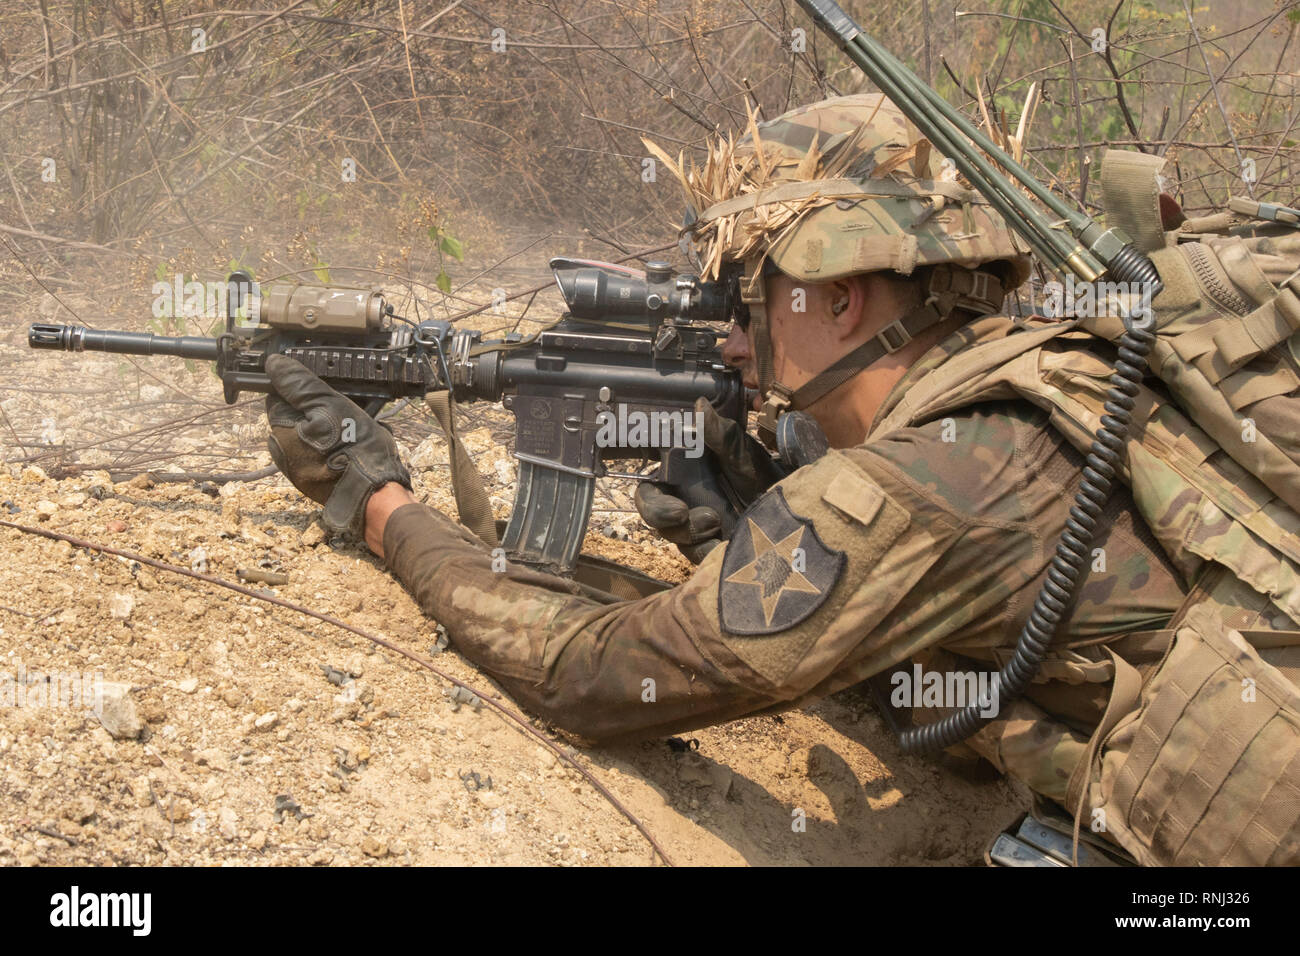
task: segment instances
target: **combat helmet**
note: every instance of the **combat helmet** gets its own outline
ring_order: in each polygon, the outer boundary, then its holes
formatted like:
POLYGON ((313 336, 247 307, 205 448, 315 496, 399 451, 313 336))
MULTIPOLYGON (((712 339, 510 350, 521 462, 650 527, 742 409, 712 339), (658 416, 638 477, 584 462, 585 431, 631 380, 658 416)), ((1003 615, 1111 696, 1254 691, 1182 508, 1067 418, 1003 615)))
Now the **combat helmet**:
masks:
POLYGON ((948 318, 956 308, 978 315, 998 310, 1006 294, 1029 277, 1028 251, 981 195, 945 172, 943 159, 889 99, 877 92, 827 99, 759 123, 751 112, 747 131, 738 141, 729 136, 713 142, 703 166, 673 160, 650 141, 645 144, 672 171, 684 189, 688 213, 682 232, 704 279, 738 280, 754 338, 760 389, 766 400, 759 433, 768 433, 782 410, 805 406, 885 355, 898 350, 924 329, 948 318), (773 381, 762 276, 773 268, 797 280, 820 283, 881 269, 924 278, 925 304, 887 327, 876 337, 795 392, 773 381))

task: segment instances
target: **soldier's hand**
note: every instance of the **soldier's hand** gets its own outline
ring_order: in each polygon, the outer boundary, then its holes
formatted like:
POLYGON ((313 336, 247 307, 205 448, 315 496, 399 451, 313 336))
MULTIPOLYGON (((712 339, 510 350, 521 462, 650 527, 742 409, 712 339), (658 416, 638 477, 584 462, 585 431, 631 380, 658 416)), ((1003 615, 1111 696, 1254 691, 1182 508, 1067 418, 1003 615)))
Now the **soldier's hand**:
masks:
MULTIPOLYGON (((784 476, 785 472, 762 444, 747 433, 739 422, 720 416, 705 398, 697 399, 696 410, 701 417, 704 446, 714 455, 718 470, 730 485, 742 505, 746 506, 784 476)), ((641 482, 636 489, 635 504, 643 520, 678 548, 687 559, 697 564, 723 540, 723 519, 714 507, 692 503, 690 489, 661 483, 641 482)))
POLYGON ((275 390, 267 396, 266 409, 271 431, 267 445, 276 467, 306 496, 325 505, 323 524, 333 531, 349 530, 360 537, 364 532, 365 507, 373 492, 392 481, 411 489, 410 474, 401 462, 393 436, 357 406, 292 358, 275 354, 267 359, 265 369, 275 390))

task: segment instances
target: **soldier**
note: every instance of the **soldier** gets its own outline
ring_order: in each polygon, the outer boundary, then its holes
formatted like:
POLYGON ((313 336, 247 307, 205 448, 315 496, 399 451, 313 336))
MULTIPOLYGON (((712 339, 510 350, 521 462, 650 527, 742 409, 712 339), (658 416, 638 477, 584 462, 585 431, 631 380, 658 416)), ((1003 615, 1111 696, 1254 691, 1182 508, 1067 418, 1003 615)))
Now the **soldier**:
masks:
MULTIPOLYGON (((514 565, 499 574, 486 547, 464 527, 415 500, 390 434, 292 360, 276 355, 265 364, 278 394, 268 398, 272 459, 305 495, 349 509, 366 542, 449 634, 460 653, 492 675, 529 711, 590 739, 667 735, 809 700, 895 670, 889 684, 925 723, 966 702, 938 693, 924 675, 987 672, 1007 661, 1066 523, 1084 459, 1053 425, 1053 412, 1005 385, 961 393, 930 417, 911 415, 912 399, 990 354, 1030 354, 1107 367, 1089 350, 1097 341, 1040 320, 1016 321, 997 314, 1005 296, 1027 279, 1028 261, 1004 223, 976 194, 942 175, 940 161, 892 103, 875 93, 829 100, 754 126, 734 147, 720 143, 703 172, 678 171, 696 215, 691 231, 708 279, 739 275, 745 302, 723 354, 761 394, 763 428, 791 408, 804 410, 822 425, 832 450, 784 478, 760 443, 703 406, 706 443, 749 506, 723 547, 717 514, 676 497, 672 488, 642 484, 636 500, 644 518, 700 565, 688 582, 639 600, 601 603, 569 582, 514 565), (358 421, 356 442, 341 442, 342 419, 358 421)), ((1022 698, 990 703, 997 715, 966 743, 1002 771, 1081 816, 1113 793, 1099 781, 1102 739, 1137 711, 1137 687, 1152 687, 1157 665, 1195 604, 1216 610, 1215 627, 1291 631, 1297 626, 1278 608, 1232 576, 1170 560, 1127 489, 1120 487, 1102 516, 1092 564, 1037 680, 1022 698)), ((1162 812, 1180 817, 1232 787, 1236 751, 1223 750, 1208 795, 1175 798, 1176 779, 1120 812, 1108 831, 1142 862, 1275 862, 1296 857, 1296 809, 1262 812, 1259 798, 1239 796, 1172 837, 1162 812)), ((1294 793, 1297 761, 1262 770, 1294 793)))

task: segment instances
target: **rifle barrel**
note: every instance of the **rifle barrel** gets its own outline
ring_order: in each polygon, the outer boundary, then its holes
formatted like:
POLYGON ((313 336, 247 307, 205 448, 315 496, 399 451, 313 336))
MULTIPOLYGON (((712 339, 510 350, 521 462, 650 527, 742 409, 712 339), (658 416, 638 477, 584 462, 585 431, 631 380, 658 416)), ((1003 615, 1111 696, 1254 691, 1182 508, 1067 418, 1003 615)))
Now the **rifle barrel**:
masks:
POLYGON ((93 330, 82 326, 47 324, 32 324, 29 330, 28 341, 31 348, 72 351, 95 351, 121 354, 174 356, 189 359, 217 361, 219 353, 217 339, 191 336, 170 337, 147 333, 138 333, 110 330, 93 330))

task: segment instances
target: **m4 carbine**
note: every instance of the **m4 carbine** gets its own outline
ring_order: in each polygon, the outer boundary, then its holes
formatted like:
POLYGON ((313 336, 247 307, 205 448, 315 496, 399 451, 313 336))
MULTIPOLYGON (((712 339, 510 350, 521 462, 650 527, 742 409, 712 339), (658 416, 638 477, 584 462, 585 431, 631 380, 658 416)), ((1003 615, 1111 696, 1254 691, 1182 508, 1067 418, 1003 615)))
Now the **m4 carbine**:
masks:
POLYGON ((693 433, 695 399, 705 396, 721 415, 745 423, 745 391, 738 373, 724 366, 714 324, 731 320, 735 288, 673 273, 668 264, 653 262, 643 271, 601 262, 557 257, 550 264, 569 311, 557 323, 528 338, 515 333, 485 341, 479 331, 455 328, 443 319, 414 323, 395 315, 378 290, 301 285, 259 287, 246 272, 229 275, 225 332, 216 338, 172 336, 34 323, 27 337, 32 348, 169 356, 214 361, 228 404, 245 391, 270 392, 264 361, 273 353, 291 356, 374 416, 389 402, 447 389, 455 401, 499 401, 516 416, 515 449, 519 470, 514 506, 501 543, 510 558, 553 573, 572 574, 590 516, 597 477, 647 477, 608 470, 605 462, 658 457, 660 468, 650 476, 690 490, 692 503, 714 506, 730 535, 736 496, 709 461, 700 436, 693 433), (630 421, 651 424, 649 429, 609 427, 630 421))

